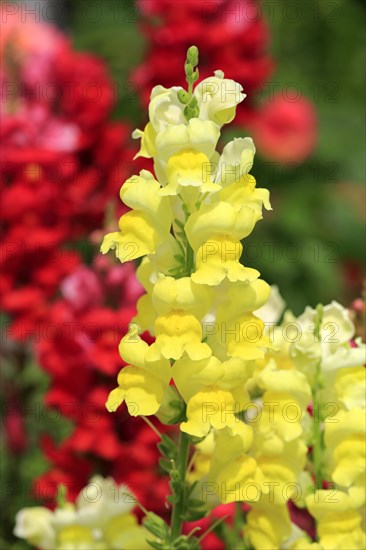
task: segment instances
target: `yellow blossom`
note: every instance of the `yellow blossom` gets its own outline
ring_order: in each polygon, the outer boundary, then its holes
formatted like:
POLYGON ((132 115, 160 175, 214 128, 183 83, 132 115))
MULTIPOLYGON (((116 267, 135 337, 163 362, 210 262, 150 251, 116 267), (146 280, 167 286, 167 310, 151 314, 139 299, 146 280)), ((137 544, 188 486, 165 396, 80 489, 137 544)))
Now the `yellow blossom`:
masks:
POLYGON ((119 221, 119 232, 107 234, 104 238, 101 249, 103 255, 111 249, 115 249, 117 257, 123 262, 135 259, 147 254, 152 253, 168 238, 172 221, 172 216, 169 201, 159 195, 160 185, 149 172, 142 170, 139 176, 135 176, 126 181, 121 190, 121 199, 133 209, 121 217, 119 221))
POLYGON ((260 550, 276 550, 282 547, 282 543, 288 538, 291 532, 291 522, 286 505, 276 505, 267 497, 263 497, 258 503, 254 503, 252 509, 248 514, 244 534, 254 548, 260 550))
POLYGON ((164 394, 164 389, 169 383, 171 375, 169 361, 163 358, 156 361, 148 361, 146 357, 148 349, 148 344, 142 340, 134 333, 132 335, 128 334, 121 342, 119 347, 120 355, 129 365, 121 369, 118 378, 118 387, 111 391, 107 401, 106 406, 109 411, 115 411, 125 400, 129 411, 132 416, 143 415, 151 415, 156 413, 162 403, 164 394))

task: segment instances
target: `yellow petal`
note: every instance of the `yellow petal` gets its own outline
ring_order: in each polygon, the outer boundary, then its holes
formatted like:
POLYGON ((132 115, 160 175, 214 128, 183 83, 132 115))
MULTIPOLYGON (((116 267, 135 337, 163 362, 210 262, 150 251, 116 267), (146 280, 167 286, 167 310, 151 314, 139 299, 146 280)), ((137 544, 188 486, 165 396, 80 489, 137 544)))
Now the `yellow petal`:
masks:
POLYGON ((137 129, 131 134, 134 139, 141 139, 141 144, 139 152, 135 155, 134 159, 141 157, 149 158, 153 157, 156 153, 155 142, 156 137, 156 133, 150 121, 145 127, 143 132, 137 129))
POLYGON ((136 367, 128 366, 121 369, 118 379, 119 391, 113 390, 110 394, 107 403, 108 410, 115 411, 124 399, 131 416, 135 416, 142 415, 146 416, 155 414, 159 408, 163 400, 164 392, 164 384, 156 376, 142 368, 136 367))
POLYGON ((257 220, 253 209, 246 206, 234 206, 226 202, 222 201, 210 204, 202 204, 199 210, 190 215, 185 226, 185 230, 190 244, 196 252, 202 244, 216 239, 221 236, 238 241, 243 239, 251 233, 257 220))
POLYGON ((221 390, 221 388, 213 387, 204 389, 193 396, 189 401, 187 405, 187 422, 181 423, 181 430, 197 437, 204 437, 210 430, 211 426, 216 429, 220 430, 226 427, 234 426, 241 421, 234 414, 240 412, 232 394, 228 391, 221 390))
POLYGON ((156 360, 162 356, 167 359, 172 359, 176 360, 181 358, 185 351, 192 360, 199 360, 210 356, 212 352, 209 346, 202 342, 202 329, 201 324, 193 315, 182 312, 178 312, 160 316, 156 319, 155 326, 156 342, 151 346, 147 356, 151 360, 156 360))
POLYGON ((211 165, 207 156, 200 152, 193 149, 184 149, 169 158, 167 168, 168 185, 160 191, 161 195, 175 195, 180 191, 180 187, 198 187, 202 193, 219 191, 221 187, 211 181, 211 165))

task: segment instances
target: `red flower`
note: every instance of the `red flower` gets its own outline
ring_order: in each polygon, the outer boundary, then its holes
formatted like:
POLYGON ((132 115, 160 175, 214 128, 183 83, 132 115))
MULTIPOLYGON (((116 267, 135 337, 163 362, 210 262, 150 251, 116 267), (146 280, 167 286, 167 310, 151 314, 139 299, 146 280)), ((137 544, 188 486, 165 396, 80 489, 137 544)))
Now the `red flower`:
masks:
POLYGON ((24 419, 19 404, 15 402, 11 406, 10 410, 6 411, 4 422, 6 444, 11 453, 18 454, 23 453, 27 446, 27 437, 24 424, 24 419))
POLYGON ((317 136, 317 125, 315 109, 309 101, 303 98, 293 101, 286 99, 281 95, 277 95, 269 102, 264 105, 258 115, 253 122, 252 128, 254 141, 264 156, 271 160, 275 160, 281 163, 294 162, 301 163, 308 157, 315 145, 317 136))
POLYGON ((126 158, 130 158, 131 151, 125 151, 130 132, 126 125, 109 122, 108 117, 115 103, 114 87, 104 64, 94 56, 75 52, 62 34, 50 25, 21 21, 19 13, 11 16, 3 5, 5 23, 1 39, 2 83, 2 120, 1 135, 3 144, 2 173, 2 199, 3 211, 0 267, 3 271, 2 309, 11 315, 14 324, 11 328, 11 336, 22 339, 30 336, 31 326, 43 320, 49 306, 56 297, 61 281, 72 272, 80 261, 78 254, 64 251, 79 239, 88 237, 91 231, 102 226, 107 205, 131 170, 126 158))

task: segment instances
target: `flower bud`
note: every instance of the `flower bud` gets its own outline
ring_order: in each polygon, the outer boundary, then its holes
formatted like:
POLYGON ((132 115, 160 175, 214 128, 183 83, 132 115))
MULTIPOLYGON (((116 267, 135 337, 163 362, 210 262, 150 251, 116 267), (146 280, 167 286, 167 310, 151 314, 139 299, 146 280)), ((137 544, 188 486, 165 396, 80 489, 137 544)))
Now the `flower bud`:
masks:
POLYGON ((186 118, 188 121, 192 119, 193 118, 198 118, 199 114, 199 110, 198 106, 194 107, 191 107, 190 105, 186 105, 188 106, 184 109, 184 114, 186 118))
POLYGON ((185 64, 185 72, 187 79, 191 78, 193 74, 193 67, 191 63, 187 62, 185 64))
POLYGON ((190 99, 190 94, 188 94, 188 92, 182 89, 178 91, 178 98, 180 102, 184 104, 188 104, 188 103, 190 99))
POLYGON ((190 47, 187 52, 187 61, 193 65, 194 67, 198 65, 198 48, 194 45, 190 47))
POLYGON ((153 512, 148 512, 143 521, 143 524, 145 528, 160 539, 162 540, 166 540, 169 534, 169 528, 165 521, 153 512))
POLYGON ((192 76, 192 81, 193 83, 197 81, 199 78, 199 71, 200 70, 196 69, 192 76))
POLYGON ((191 98, 188 105, 191 110, 192 110, 198 107, 198 101, 196 97, 195 96, 191 96, 193 97, 191 98))

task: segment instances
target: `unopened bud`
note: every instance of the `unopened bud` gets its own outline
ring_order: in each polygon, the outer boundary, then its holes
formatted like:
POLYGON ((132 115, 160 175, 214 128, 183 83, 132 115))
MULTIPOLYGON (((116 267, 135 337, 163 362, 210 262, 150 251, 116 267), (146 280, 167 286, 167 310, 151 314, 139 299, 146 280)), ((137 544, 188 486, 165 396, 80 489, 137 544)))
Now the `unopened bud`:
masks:
POLYGON ((193 67, 191 63, 187 62, 185 64, 185 73, 188 78, 192 77, 193 73, 193 67))
POLYGON ((143 524, 147 530, 148 530, 157 537, 162 540, 166 540, 169 532, 169 528, 165 521, 156 514, 152 512, 148 512, 146 516, 145 516, 143 520, 143 524))
POLYGON ((188 92, 182 89, 178 91, 178 98, 180 102, 184 104, 188 104, 188 103, 190 99, 190 94, 188 94, 188 92))
POLYGON ((198 118, 199 116, 199 108, 198 106, 192 107, 190 105, 186 105, 188 106, 184 109, 184 113, 185 117, 188 121, 193 118, 198 118))
POLYGON ((194 67, 198 65, 198 54, 199 56, 198 48, 194 45, 190 47, 187 52, 187 61, 193 65, 194 67))
POLYGON ((196 69, 191 78, 191 79, 193 83, 197 81, 199 78, 199 71, 200 70, 196 69))

